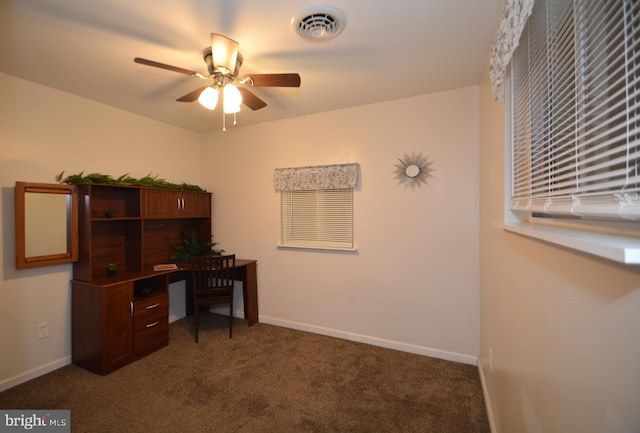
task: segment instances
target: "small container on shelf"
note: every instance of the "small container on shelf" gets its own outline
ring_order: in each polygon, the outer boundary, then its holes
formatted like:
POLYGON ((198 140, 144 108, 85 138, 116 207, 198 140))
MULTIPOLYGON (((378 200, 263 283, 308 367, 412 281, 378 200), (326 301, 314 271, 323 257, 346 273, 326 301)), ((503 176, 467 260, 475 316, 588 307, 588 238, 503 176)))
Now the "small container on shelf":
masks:
POLYGON ((167 290, 167 286, 168 282, 166 274, 160 275, 146 278, 134 281, 134 297, 138 299, 145 298, 153 296, 160 294, 166 294, 167 290))

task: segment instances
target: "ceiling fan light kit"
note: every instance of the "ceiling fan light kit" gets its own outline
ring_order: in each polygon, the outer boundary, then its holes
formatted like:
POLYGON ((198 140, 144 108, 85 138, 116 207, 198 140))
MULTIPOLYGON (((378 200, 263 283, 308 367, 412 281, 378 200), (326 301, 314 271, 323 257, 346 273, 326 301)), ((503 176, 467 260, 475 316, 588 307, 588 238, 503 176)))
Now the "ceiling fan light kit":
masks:
POLYGON ((250 74, 240 77, 238 75, 243 62, 243 57, 239 50, 239 43, 223 35, 211 33, 211 46, 206 47, 203 51, 203 58, 207 66, 208 74, 204 74, 190 70, 138 57, 134 58, 134 62, 141 64, 184 74, 197 78, 207 80, 213 79, 213 83, 201 87, 178 98, 177 102, 193 102, 197 100, 201 105, 210 110, 215 110, 221 92, 223 101, 223 131, 226 131, 225 114, 234 114, 234 126, 236 122, 236 115, 240 110, 240 105, 244 104, 253 110, 264 108, 267 104, 245 87, 237 87, 236 83, 242 86, 259 87, 299 87, 301 83, 300 75, 296 73, 250 74))
POLYGON ((211 87, 206 87, 202 92, 198 98, 198 101, 201 105, 210 110, 214 110, 216 107, 218 99, 218 91, 211 87))
POLYGON ((304 9, 291 19, 290 25, 292 30, 295 34, 303 39, 314 42, 324 42, 332 39, 338 36, 343 31, 346 26, 346 15, 341 11, 333 7, 325 6, 313 7, 304 9))
POLYGON ((239 43, 221 34, 211 33, 212 60, 214 73, 219 72, 226 75, 236 71, 236 60, 238 56, 239 43))
POLYGON ((240 105, 242 102, 242 97, 238 89, 232 84, 227 84, 223 89, 224 114, 232 114, 236 113, 240 111, 240 105))

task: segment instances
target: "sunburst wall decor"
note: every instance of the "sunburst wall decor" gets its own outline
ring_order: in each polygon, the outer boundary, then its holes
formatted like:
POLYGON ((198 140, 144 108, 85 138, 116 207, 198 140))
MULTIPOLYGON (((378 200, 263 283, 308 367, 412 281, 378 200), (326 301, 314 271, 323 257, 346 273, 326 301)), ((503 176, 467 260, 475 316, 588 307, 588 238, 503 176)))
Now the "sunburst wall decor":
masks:
POLYGON ((398 179, 399 183, 412 188, 419 187, 427 183, 428 178, 432 177, 433 170, 431 167, 432 162, 428 160, 428 157, 423 156, 421 152, 416 154, 414 151, 409 155, 405 153, 403 158, 398 158, 398 163, 394 165, 396 167, 394 171, 395 179, 398 179))

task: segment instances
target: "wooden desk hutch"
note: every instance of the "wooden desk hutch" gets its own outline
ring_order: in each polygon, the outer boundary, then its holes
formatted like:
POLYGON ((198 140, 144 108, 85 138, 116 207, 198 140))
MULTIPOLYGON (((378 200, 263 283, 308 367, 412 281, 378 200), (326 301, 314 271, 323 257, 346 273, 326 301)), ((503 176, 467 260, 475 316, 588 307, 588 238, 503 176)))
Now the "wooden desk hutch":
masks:
POLYGON ((72 287, 72 357, 74 363, 99 374, 107 374, 168 344, 168 287, 171 271, 154 271, 153 264, 169 263, 174 250, 172 245, 182 243, 181 233, 189 234, 195 229, 201 238, 211 236, 211 193, 123 186, 88 184, 78 185, 79 243, 79 260, 74 263, 72 287), (106 268, 113 263, 117 268, 117 275, 108 276, 106 268))

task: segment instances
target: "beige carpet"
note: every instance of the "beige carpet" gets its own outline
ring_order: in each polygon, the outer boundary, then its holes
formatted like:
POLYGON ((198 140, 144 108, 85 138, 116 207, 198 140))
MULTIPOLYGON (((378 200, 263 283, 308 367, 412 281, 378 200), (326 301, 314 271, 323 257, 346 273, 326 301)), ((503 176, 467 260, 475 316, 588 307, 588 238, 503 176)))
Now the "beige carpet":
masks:
POLYGON ((194 343, 190 319, 182 319, 170 325, 170 345, 107 376, 103 377, 71 365, 0 393, 0 409, 70 409, 72 432, 82 433, 99 432, 165 432, 188 433, 211 432, 346 432, 351 433, 370 432, 490 432, 477 367, 465 365, 260 323, 250 328, 243 320, 236 320, 233 339, 229 339, 225 318, 211 314, 203 315, 199 344, 194 343))

